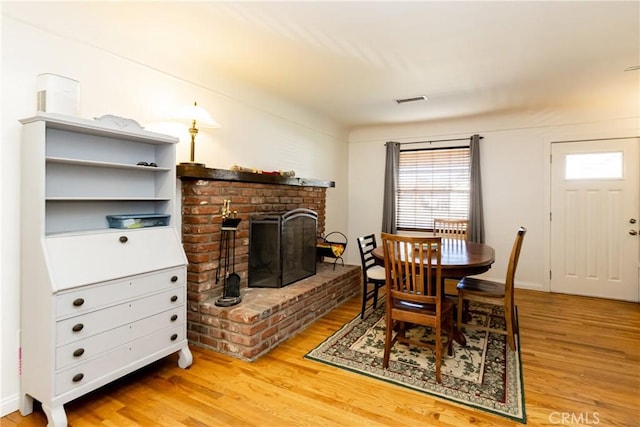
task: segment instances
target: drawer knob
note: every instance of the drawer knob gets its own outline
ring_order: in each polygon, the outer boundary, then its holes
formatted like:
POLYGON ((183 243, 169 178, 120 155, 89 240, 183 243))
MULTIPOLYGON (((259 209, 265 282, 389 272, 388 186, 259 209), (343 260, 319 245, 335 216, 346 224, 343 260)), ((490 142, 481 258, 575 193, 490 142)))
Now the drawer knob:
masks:
POLYGON ((73 301, 73 306, 78 307, 83 305, 85 301, 83 298, 78 298, 73 301))
POLYGON ((174 341, 178 338, 178 334, 175 334, 171 335, 171 340, 174 341))
POLYGON ((83 348, 78 348, 80 349, 76 349, 73 353, 74 358, 75 357, 79 357, 83 355, 85 351, 83 348))
POLYGON ((126 243, 128 241, 128 237, 126 236, 121 236, 120 235, 119 240, 122 243, 126 243))
POLYGON ((171 298, 171 302, 176 302, 178 300, 178 296, 174 295, 171 298))
POLYGON ((178 278, 179 277, 175 275, 173 276, 172 276, 170 280, 172 281, 170 282, 177 282, 178 278))
POLYGON ((172 322, 177 320, 178 318, 179 317, 175 314, 173 315, 172 315, 170 320, 172 321, 172 322))
POLYGON ((79 374, 74 375, 72 379, 73 382, 79 382, 84 378, 84 374, 83 373, 79 373, 79 374))
POLYGON ((75 324, 72 328, 72 331, 77 332, 81 331, 84 327, 85 326, 81 323, 77 323, 79 324, 75 324))

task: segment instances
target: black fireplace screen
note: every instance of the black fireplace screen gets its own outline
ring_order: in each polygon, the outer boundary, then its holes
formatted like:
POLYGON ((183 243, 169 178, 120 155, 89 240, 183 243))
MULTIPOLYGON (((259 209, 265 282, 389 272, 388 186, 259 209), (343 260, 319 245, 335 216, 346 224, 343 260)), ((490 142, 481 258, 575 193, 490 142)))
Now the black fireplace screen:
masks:
POLYGON ((248 287, 270 287, 279 288, 315 274, 316 268, 317 213, 311 210, 302 208, 292 210, 281 214, 257 215, 250 218, 248 287))

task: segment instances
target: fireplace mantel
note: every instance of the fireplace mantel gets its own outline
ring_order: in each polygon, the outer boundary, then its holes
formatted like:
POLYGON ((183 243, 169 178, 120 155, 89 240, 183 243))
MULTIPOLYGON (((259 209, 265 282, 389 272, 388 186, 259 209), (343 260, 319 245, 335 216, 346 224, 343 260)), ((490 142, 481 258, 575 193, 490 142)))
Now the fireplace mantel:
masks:
POLYGON ((206 180, 229 181, 252 183, 274 184, 309 187, 319 187, 328 188, 335 187, 335 182, 333 181, 292 177, 285 177, 281 176, 247 172, 243 172, 220 169, 208 168, 203 166, 191 164, 179 164, 177 167, 177 175, 180 180, 206 180))

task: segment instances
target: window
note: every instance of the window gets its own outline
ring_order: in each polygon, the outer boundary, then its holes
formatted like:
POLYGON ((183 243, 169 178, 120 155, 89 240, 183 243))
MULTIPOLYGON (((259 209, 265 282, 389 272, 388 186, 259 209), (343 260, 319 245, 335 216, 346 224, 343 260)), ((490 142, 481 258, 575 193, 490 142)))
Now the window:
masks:
POLYGON ((470 202, 470 147, 460 147, 405 150, 401 150, 399 161, 399 173, 398 188, 396 196, 396 214, 397 228, 407 230, 433 230, 433 218, 468 219, 470 202))
POLYGON ((602 152, 600 153, 592 153, 570 154, 566 155, 565 180, 587 179, 619 179, 623 177, 623 152, 602 152))

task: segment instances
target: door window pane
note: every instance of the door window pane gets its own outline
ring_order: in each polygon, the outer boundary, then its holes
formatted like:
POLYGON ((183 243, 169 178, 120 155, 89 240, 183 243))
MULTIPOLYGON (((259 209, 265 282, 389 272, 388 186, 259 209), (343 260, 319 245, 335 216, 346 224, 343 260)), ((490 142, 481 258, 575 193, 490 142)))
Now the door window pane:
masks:
POLYGON ((602 152, 600 153, 590 153, 570 154, 566 155, 565 179, 569 180, 588 179, 619 179, 623 177, 623 152, 602 152))

